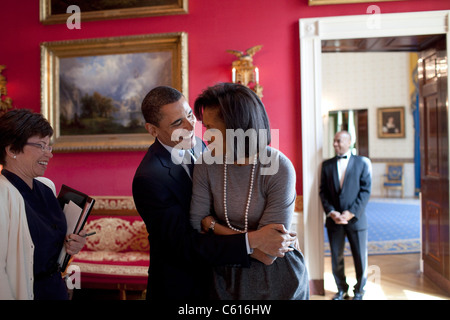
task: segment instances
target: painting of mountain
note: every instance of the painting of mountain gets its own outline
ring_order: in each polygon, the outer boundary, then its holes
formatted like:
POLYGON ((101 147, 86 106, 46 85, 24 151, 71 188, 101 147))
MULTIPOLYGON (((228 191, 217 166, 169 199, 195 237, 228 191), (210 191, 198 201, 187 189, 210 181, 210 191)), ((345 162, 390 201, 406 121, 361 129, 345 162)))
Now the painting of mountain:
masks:
POLYGON ((61 135, 79 135, 141 133, 145 133, 144 120, 140 110, 142 101, 146 94, 153 88, 160 85, 172 85, 172 53, 168 51, 153 52, 74 57, 72 58, 60 58, 59 87, 59 111, 60 129, 61 135))

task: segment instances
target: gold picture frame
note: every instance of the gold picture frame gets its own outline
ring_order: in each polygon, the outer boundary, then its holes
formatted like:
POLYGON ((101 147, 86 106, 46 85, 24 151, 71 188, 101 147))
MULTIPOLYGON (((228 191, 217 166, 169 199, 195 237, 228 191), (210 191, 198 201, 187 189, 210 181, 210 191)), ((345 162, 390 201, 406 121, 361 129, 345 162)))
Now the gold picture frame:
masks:
POLYGON ((386 108, 378 108, 377 111, 378 115, 377 119, 378 127, 378 138, 405 138, 405 107, 388 107, 386 108))
POLYGON ((140 105, 147 92, 157 85, 167 85, 178 89, 188 100, 188 63, 187 32, 76 40, 41 43, 41 112, 48 119, 54 130, 52 141, 54 152, 130 151, 146 150, 153 141, 152 136, 145 131, 143 117, 140 110, 140 105))
MULTIPOLYGON (((175 0, 159 1, 163 4, 151 5, 151 0, 148 1, 150 5, 144 6, 133 6, 119 5, 102 9, 99 4, 92 1, 84 0, 80 0, 76 1, 71 1, 71 5, 78 5, 80 8, 82 21, 88 21, 114 19, 119 19, 143 17, 168 15, 187 14, 188 12, 188 0, 175 0), (91 3, 95 3, 95 7, 91 8, 91 3), (86 5, 90 9, 84 9, 86 5)), ((52 2, 64 2, 60 0, 40 0, 40 21, 44 24, 52 24, 65 23, 72 13, 60 12, 56 13, 52 12, 52 2)), ((66 5, 65 2, 60 5, 66 5)))
POLYGON ((376 2, 384 2, 391 1, 389 2, 396 1, 408 1, 406 0, 309 0, 308 4, 310 5, 308 6, 320 5, 324 5, 343 4, 361 3, 376 2))

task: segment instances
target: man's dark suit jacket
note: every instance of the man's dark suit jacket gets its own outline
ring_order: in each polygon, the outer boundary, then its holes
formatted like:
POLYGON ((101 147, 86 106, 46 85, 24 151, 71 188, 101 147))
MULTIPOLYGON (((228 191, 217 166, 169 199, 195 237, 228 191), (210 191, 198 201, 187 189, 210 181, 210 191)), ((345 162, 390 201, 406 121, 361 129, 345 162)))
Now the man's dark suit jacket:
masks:
MULTIPOLYGON (((355 215, 345 227, 351 230, 362 230, 367 229, 367 218, 365 212, 365 208, 370 197, 371 187, 371 167, 370 160, 365 157, 352 155, 349 160, 345 175, 342 190, 340 187, 337 166, 338 157, 332 158, 323 162, 321 171, 320 192, 319 192, 322 204, 326 214, 334 210, 341 213, 346 210, 348 210, 355 215)), ((332 229, 338 226, 329 216, 326 220, 326 227, 332 229)))
MULTIPOLYGON (((192 182, 188 175, 183 167, 172 162, 171 155, 156 138, 154 143, 149 148, 135 174, 132 187, 135 204, 138 211, 145 223, 149 234, 150 250, 150 260, 147 299, 206 299, 209 293, 210 275, 212 271, 211 265, 223 265, 228 264, 239 265, 243 267, 249 266, 250 261, 247 251, 244 234, 229 236, 219 236, 200 234, 191 227, 189 217, 192 187, 192 182)), ((204 143, 198 137, 196 149, 204 147, 204 143)))

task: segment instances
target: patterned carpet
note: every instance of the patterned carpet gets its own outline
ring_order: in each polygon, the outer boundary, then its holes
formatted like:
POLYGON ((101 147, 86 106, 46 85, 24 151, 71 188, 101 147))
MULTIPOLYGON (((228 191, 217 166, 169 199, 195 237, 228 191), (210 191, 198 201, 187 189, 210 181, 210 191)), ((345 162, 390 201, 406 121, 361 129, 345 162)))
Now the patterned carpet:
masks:
MULTIPOLYGON (((411 253, 419 253, 421 248, 420 239, 420 204, 419 200, 413 199, 371 199, 368 204, 366 209, 366 213, 368 217, 368 255, 394 254, 411 253)), ((325 255, 330 256, 328 237, 325 228, 325 255)), ((345 255, 351 255, 350 246, 346 241, 345 255)))

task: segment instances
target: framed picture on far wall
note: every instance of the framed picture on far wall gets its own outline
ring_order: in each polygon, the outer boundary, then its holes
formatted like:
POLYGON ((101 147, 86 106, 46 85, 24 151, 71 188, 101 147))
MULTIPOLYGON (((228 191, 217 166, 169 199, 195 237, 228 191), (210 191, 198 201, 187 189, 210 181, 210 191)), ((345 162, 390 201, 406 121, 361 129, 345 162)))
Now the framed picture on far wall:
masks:
POLYGON ((67 12, 68 7, 72 5, 78 6, 81 14, 82 21, 87 21, 113 19, 130 18, 167 15, 188 14, 188 0, 125 0, 103 1, 81 0, 74 0, 70 1, 64 0, 40 0, 40 21, 44 24, 49 24, 66 23, 67 19, 72 15, 72 11, 67 12))
POLYGON ((378 108, 378 114, 377 118, 378 126, 378 138, 405 138, 405 122, 404 107, 389 107, 387 108, 378 108))
POLYGON ((41 81, 42 113, 49 121, 55 132, 52 139, 54 152, 145 150, 154 141, 145 129, 145 123, 141 111, 141 103, 147 93, 156 86, 165 85, 174 87, 188 97, 187 33, 160 34, 49 42, 41 43, 41 81))
POLYGON ((340 4, 345 4, 358 3, 377 2, 382 2, 391 1, 389 2, 396 1, 407 1, 405 0, 309 0, 308 4, 311 6, 314 5, 321 5, 340 4))

